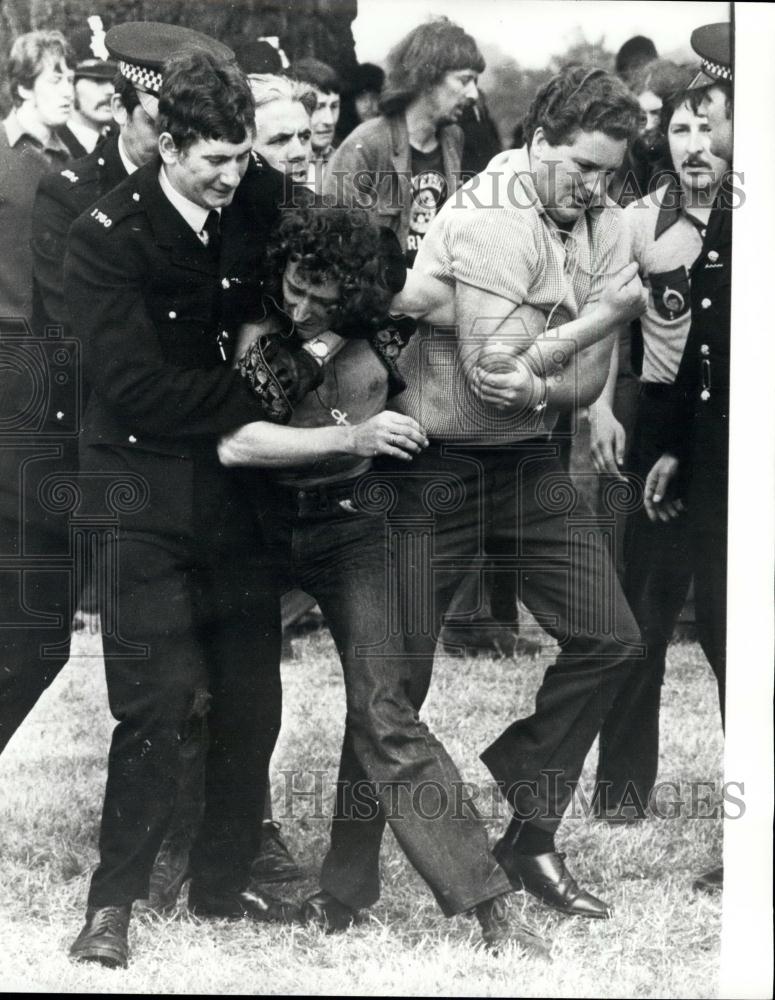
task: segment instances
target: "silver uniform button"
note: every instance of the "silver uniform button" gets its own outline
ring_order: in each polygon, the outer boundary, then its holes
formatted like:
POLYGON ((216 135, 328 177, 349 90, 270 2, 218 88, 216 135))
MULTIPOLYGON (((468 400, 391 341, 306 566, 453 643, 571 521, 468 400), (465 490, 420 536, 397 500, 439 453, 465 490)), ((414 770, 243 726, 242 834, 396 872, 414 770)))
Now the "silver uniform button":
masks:
POLYGON ((61 421, 64 417, 64 412, 60 410, 61 411, 57 411, 56 415, 56 419, 61 421))
POLYGON ((710 250, 707 255, 709 262, 715 263, 719 257, 719 253, 714 250, 710 250))
POLYGON ((710 397, 710 391, 706 389, 703 389, 700 395, 702 401, 708 401, 710 397))
POLYGON ((140 196, 138 192, 134 192, 132 196, 133 200, 137 202, 141 201, 140 200, 140 196))
POLYGON ((224 277, 221 282, 223 290, 227 290, 231 287, 231 283, 228 278, 224 277))
POLYGON ((176 319, 177 315, 176 311, 172 310, 168 313, 169 320, 170 319, 176 319))
POLYGON ((137 441, 136 435, 130 434, 128 438, 129 443, 135 444, 137 441))
POLYGON ((700 232, 703 239, 705 238, 706 234, 706 228, 702 228, 700 232))
POLYGON ((97 162, 98 162, 98 165, 103 166, 105 165, 105 161, 104 158, 100 157, 97 162))
POLYGON ((706 344, 702 344, 700 350, 701 354, 704 356, 708 356, 710 352, 709 346, 706 344))
POLYGON ((710 299, 708 298, 704 298, 701 302, 701 307, 704 309, 708 309, 711 305, 712 304, 710 299))

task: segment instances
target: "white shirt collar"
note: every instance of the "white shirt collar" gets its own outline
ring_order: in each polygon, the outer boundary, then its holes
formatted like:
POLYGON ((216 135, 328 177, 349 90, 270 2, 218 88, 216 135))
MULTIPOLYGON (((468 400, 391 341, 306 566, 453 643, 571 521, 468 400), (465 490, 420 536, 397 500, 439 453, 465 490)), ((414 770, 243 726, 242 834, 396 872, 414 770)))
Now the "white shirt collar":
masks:
MULTIPOLYGON (((163 192, 173 206, 197 235, 203 231, 209 213, 208 209, 198 205, 181 194, 175 189, 167 176, 162 164, 159 174, 159 181, 163 192)), ((216 209, 216 211, 220 214, 220 209, 216 209)))
POLYGON ((80 122, 73 120, 68 122, 66 126, 88 153, 93 152, 101 135, 100 131, 92 129, 80 122))
POLYGON ((20 120, 14 108, 3 122, 6 130, 9 146, 14 147, 25 135, 44 150, 63 154, 70 160, 69 150, 56 132, 52 130, 47 141, 43 141, 40 136, 34 135, 20 120))
POLYGON ((138 166, 132 162, 128 155, 123 141, 123 137, 119 134, 117 145, 120 158, 123 165, 128 175, 133 174, 138 168, 138 166))
POLYGON ((25 132, 18 119, 14 109, 12 110, 3 122, 6 130, 9 146, 14 147, 25 132))

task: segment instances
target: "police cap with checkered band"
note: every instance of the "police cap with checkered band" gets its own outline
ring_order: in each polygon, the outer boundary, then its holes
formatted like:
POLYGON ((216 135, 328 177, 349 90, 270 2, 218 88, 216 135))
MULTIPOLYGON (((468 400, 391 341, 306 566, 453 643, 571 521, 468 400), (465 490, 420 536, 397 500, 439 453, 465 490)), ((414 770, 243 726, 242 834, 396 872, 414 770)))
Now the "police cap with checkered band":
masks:
POLYGON ((717 83, 726 83, 731 85, 733 81, 731 35, 731 27, 729 22, 721 22, 701 26, 692 32, 690 40, 692 48, 701 58, 701 69, 690 85, 691 89, 710 86, 717 83))
POLYGON ((234 53, 227 45, 192 29, 167 23, 147 21, 134 21, 114 26, 106 33, 105 44, 109 52, 118 62, 119 72, 134 85, 143 108, 153 120, 158 116, 158 97, 162 82, 162 73, 165 62, 171 57, 194 48, 204 50, 221 59, 228 61, 234 60, 234 53))

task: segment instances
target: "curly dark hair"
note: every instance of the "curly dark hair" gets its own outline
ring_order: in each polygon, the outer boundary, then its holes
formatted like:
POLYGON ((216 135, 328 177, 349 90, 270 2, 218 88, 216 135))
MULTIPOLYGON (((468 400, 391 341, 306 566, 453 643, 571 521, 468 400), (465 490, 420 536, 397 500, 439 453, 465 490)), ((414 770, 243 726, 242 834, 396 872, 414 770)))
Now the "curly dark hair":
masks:
POLYGON ((602 69, 591 69, 578 65, 567 66, 537 92, 522 123, 523 133, 527 144, 531 144, 536 128, 541 127, 550 145, 555 146, 571 141, 578 131, 600 131, 617 140, 632 138, 636 131, 640 116, 640 108, 634 97, 621 80, 602 69))
POLYGON ((347 337, 367 337, 385 323, 393 295, 403 287, 406 270, 399 242, 395 234, 373 222, 365 211, 355 208, 310 206, 286 211, 266 249, 265 286, 268 293, 279 300, 285 268, 289 262, 297 262, 305 279, 315 284, 331 280, 340 282, 340 303, 331 323, 331 330, 347 337))

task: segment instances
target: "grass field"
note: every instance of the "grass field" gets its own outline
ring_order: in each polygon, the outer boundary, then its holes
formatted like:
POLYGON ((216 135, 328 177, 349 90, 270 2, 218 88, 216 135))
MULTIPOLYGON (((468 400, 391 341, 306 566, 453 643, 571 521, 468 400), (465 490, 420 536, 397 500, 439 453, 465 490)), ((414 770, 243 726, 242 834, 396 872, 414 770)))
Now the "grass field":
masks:
MULTIPOLYGON (((96 840, 111 720, 107 712, 101 661, 95 654, 95 638, 80 634, 73 659, 11 743, 0 763, 0 990, 113 993, 293 994, 568 997, 711 997, 716 994, 721 898, 695 895, 689 887, 693 876, 721 859, 721 819, 653 818, 636 827, 610 827, 578 813, 564 822, 558 840, 580 882, 617 907, 614 920, 598 923, 560 917, 522 894, 512 895, 514 913, 554 939, 550 964, 509 949, 495 959, 473 946, 480 938, 475 920, 445 919, 389 834, 382 854, 383 896, 360 927, 334 937, 306 928, 270 928, 223 922, 199 923, 188 916, 182 900, 170 918, 135 915, 130 932, 131 963, 127 972, 70 964, 66 950, 81 925, 89 874, 96 861, 96 840)), ((283 732, 274 760, 275 812, 294 851, 309 873, 308 880, 286 888, 297 899, 312 891, 327 839, 327 825, 343 718, 344 694, 337 662, 328 634, 324 632, 295 641, 296 659, 284 664, 285 702, 283 732), (301 770, 298 786, 312 788, 314 771, 322 772, 322 812, 311 797, 286 798, 286 769, 301 770)), ((490 779, 476 754, 512 718, 527 713, 551 648, 536 656, 510 660, 440 658, 425 714, 432 728, 444 740, 467 781, 479 783, 486 802, 490 779)), ((696 644, 672 645, 664 699, 661 780, 680 782, 686 799, 689 781, 720 781, 721 741, 714 681, 696 644)), ((583 786, 590 793, 594 752, 587 762, 583 786)), ((505 821, 494 817, 490 827, 494 836, 505 821)))

